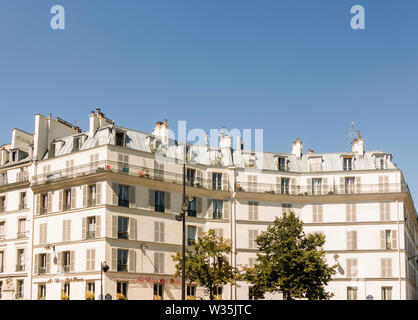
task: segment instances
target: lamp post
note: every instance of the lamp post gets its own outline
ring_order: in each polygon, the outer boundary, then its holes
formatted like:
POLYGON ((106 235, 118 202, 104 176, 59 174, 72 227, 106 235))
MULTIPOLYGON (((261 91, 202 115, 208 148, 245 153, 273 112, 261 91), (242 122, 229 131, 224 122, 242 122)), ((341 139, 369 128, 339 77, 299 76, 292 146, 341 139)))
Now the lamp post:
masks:
POLYGON ((185 285, 186 281, 185 272, 185 257, 186 239, 185 234, 186 236, 186 224, 185 217, 188 206, 186 194, 186 163, 187 151, 186 144, 184 144, 184 150, 183 173, 183 196, 182 209, 180 214, 175 217, 177 221, 182 221, 182 280, 181 278, 182 286, 182 292, 181 299, 185 301, 185 285))
POLYGON ((107 272, 109 270, 109 266, 105 263, 107 262, 102 262, 101 265, 101 299, 99 300, 103 300, 103 273, 107 272))

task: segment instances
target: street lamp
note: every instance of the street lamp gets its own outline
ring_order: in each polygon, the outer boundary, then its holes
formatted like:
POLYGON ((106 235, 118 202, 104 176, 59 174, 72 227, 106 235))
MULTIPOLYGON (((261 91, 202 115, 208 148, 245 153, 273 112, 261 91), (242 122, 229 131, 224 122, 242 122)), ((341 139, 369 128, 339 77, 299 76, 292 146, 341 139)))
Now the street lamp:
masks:
POLYGON ((105 273, 109 270, 109 266, 105 263, 107 262, 102 262, 101 265, 101 300, 103 300, 103 273, 105 273))

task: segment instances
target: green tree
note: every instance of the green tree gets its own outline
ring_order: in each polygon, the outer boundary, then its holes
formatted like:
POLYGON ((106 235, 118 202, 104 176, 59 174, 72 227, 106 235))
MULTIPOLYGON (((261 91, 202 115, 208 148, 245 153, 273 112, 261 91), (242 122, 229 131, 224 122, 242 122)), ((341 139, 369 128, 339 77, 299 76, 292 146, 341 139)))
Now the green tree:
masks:
MULTIPOLYGON (((228 284, 235 284, 239 278, 239 274, 238 270, 229 264, 228 257, 231 253, 232 249, 230 240, 225 240, 221 237, 216 237, 214 230, 211 229, 194 243, 189 250, 186 247, 186 260, 185 264, 186 272, 186 281, 198 283, 206 288, 206 293, 209 294, 210 300, 214 300, 216 291, 218 287, 228 284)), ((176 264, 176 272, 173 277, 180 277, 182 273, 182 257, 180 252, 172 257, 176 264)))
POLYGON ((246 268, 244 278, 253 285, 253 294, 255 298, 262 298, 265 293, 269 293, 282 292, 285 299, 304 298, 311 300, 316 300, 329 299, 333 294, 325 291, 325 287, 335 273, 336 265, 329 267, 326 262, 324 252, 322 247, 325 242, 325 236, 321 234, 310 234, 306 235, 303 230, 303 222, 292 212, 284 214, 282 218, 276 218, 273 224, 269 227, 257 237, 256 242, 259 247, 259 252, 257 255, 257 262, 253 268, 246 268))

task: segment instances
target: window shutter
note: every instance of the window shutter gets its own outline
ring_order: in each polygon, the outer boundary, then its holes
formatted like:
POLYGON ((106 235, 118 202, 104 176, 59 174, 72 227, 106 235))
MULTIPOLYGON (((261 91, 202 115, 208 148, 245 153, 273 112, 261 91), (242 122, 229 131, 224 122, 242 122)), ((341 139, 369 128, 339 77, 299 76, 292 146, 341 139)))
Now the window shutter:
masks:
POLYGON ((357 209, 357 204, 353 203, 355 204, 351 204, 351 221, 357 221, 357 212, 356 207, 357 209))
POLYGON ((249 201, 251 202, 248 202, 248 217, 249 221, 255 220, 254 219, 254 214, 253 209, 254 207, 253 202, 249 201))
POLYGON ((165 241, 165 224, 164 222, 160 222, 160 241, 163 242, 165 241))
POLYGON ((322 186, 323 190, 322 194, 327 195, 329 191, 328 186, 328 178, 323 178, 322 181, 322 186))
POLYGON ((378 179, 379 191, 380 193, 383 192, 383 176, 379 176, 378 179))
POLYGON ((102 184, 103 183, 99 182, 97 183, 96 184, 96 205, 100 205, 102 202, 102 184))
POLYGON ((381 261, 381 275, 382 277, 386 277, 386 259, 382 258, 381 261))
POLYGON ((71 191, 71 208, 74 209, 76 208, 77 198, 76 188, 72 188, 71 191))
POLYGON ((352 264, 352 275, 353 277, 357 277, 358 276, 357 267, 357 259, 353 259, 352 264))
POLYGON ((347 277, 347 278, 351 278, 352 276, 352 261, 351 259, 347 259, 346 261, 347 277))
POLYGON ((83 202, 82 206, 85 207, 87 207, 87 187, 85 184, 82 188, 83 196, 83 202))
POLYGON ((208 184, 207 189, 212 190, 212 172, 207 172, 207 182, 208 184))
POLYGON ((117 238, 118 236, 118 217, 116 216, 112 216, 112 236, 113 238, 117 238))
POLYGON ((91 258, 91 251, 92 250, 88 249, 86 251, 86 271, 91 271, 90 256, 91 258))
POLYGON ((113 205, 117 206, 118 204, 118 184, 114 183, 112 183, 112 205, 113 205))
POLYGON ((43 242, 43 224, 40 224, 39 227, 39 244, 42 244, 43 242))
POLYGON ((40 194, 38 194, 35 196, 36 200, 36 214, 39 215, 40 213, 40 194))
MULTIPOLYGON (((202 183, 203 177, 202 171, 197 169, 196 172, 196 181, 198 185, 197 187, 201 187, 199 188, 203 187, 202 183)), ((195 184, 196 186, 196 183, 195 184)))
POLYGON ((151 189, 149 189, 149 209, 152 211, 154 211, 155 207, 155 191, 151 189))
POLYGON ((385 205, 385 220, 387 221, 391 220, 391 206, 389 202, 387 202, 383 205, 385 205))
POLYGON ((167 213, 171 213, 171 193, 169 192, 164 192, 165 208, 165 212, 167 213))
POLYGON ((307 181, 307 192, 309 196, 310 194, 311 196, 313 187, 312 184, 312 178, 308 178, 307 181))
POLYGON ((222 173, 222 190, 227 191, 229 189, 228 182, 228 177, 227 173, 222 173))
POLYGON ((63 220, 65 221, 62 221, 62 239, 63 241, 67 241, 67 228, 66 223, 67 225, 67 220, 63 220))
POLYGON ((224 200, 223 203, 223 217, 221 218, 226 219, 230 219, 231 204, 231 200, 229 198, 228 200, 224 200))
POLYGON ((136 240, 136 238, 137 222, 135 218, 129 218, 129 239, 132 240, 136 240))
POLYGON ((392 259, 388 258, 386 260, 386 269, 387 267, 386 275, 387 277, 391 277, 392 275, 392 259))
POLYGON ((154 241, 158 242, 160 241, 159 238, 159 233, 160 235, 159 230, 159 222, 155 221, 154 224, 154 241))
POLYGON ((196 199, 196 203, 197 217, 202 217, 202 198, 198 197, 199 198, 194 198, 196 199))
POLYGON ((75 270, 75 251, 70 251, 70 272, 74 272, 75 270))
POLYGON ((396 230, 392 230, 391 232, 392 240, 392 249, 397 249, 397 232, 396 230))
POLYGON ((47 253, 46 256, 46 273, 49 274, 50 272, 50 261, 51 257, 50 253, 47 253))
POLYGON ((380 230, 380 249, 386 249, 386 241, 385 230, 380 230))
POLYGON ((346 233, 346 242, 347 250, 352 250, 351 234, 350 230, 349 232, 348 230, 346 233))
POLYGON ((323 205, 321 204, 319 205, 318 206, 318 222, 322 222, 323 220, 323 205))
POLYGON ((357 250, 357 231, 352 231, 352 250, 357 250))
POLYGON ((95 236, 96 238, 100 238, 101 236, 101 216, 96 216, 96 225, 95 236))
POLYGON ((344 177, 340 177, 340 184, 339 186, 340 194, 344 194, 345 193, 344 184, 344 177))
POLYGON ((280 194, 281 192, 281 177, 277 176, 279 177, 276 177, 276 193, 280 194))
POLYGON ((212 216, 213 210, 213 204, 212 199, 207 199, 207 216, 210 217, 212 216))
POLYGON ((380 211, 380 220, 383 221, 385 220, 385 216, 384 203, 380 202, 382 203, 379 203, 380 211))
POLYGON ((290 185, 291 190, 291 194, 294 195, 296 194, 297 187, 296 184, 296 180, 295 178, 291 178, 290 181, 291 187, 290 185))
POLYGON ((67 220, 67 226, 66 224, 67 229, 66 233, 67 239, 67 241, 70 241, 71 239, 71 220, 67 220))
POLYGON ((359 194, 361 193, 361 177, 359 176, 355 178, 356 189, 356 193, 359 194))
POLYGON ((48 242, 47 239, 47 223, 44 223, 44 227, 43 238, 43 243, 47 243, 48 242))
POLYGON ((349 222, 351 221, 351 204, 346 204, 346 221, 349 222))
POLYGON ((47 212, 50 213, 52 212, 52 192, 48 192, 48 205, 47 212))
POLYGON ((203 228, 201 227, 197 227, 197 237, 200 238, 203 236, 203 228))
POLYGON ((95 269, 95 254, 96 250, 95 249, 91 249, 91 254, 90 259, 91 257, 90 267, 93 272, 95 269))
POLYGON ((34 275, 38 275, 39 271, 39 255, 37 254, 36 256, 35 254, 34 270, 34 272, 33 270, 34 275))
POLYGON ((86 223, 87 218, 82 218, 82 240, 85 240, 87 238, 86 223))
POLYGON ((136 208, 136 187, 132 185, 132 186, 129 187, 130 191, 129 200, 129 206, 132 208, 136 208))
POLYGON ((59 211, 63 211, 63 190, 59 190, 59 211))
POLYGON ((313 206, 312 204, 313 216, 313 221, 314 223, 318 222, 318 206, 314 204, 313 206))
POLYGON ((159 258, 159 253, 155 252, 154 253, 154 273, 159 273, 159 263, 160 265, 159 258))
POLYGON ((132 272, 136 272, 136 254, 135 250, 129 250, 129 271, 132 272))
POLYGON ((116 248, 112 248, 112 258, 111 262, 112 260, 111 267, 114 272, 115 271, 117 270, 117 250, 116 248))

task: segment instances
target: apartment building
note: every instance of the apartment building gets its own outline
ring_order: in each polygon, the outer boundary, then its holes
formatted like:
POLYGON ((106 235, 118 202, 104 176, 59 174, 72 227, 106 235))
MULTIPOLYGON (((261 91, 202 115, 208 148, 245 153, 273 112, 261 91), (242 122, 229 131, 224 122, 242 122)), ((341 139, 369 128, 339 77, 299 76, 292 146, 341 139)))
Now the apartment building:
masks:
MULTIPOLYGON (((292 210, 305 222, 305 232, 322 232, 326 237, 325 251, 328 264, 338 264, 338 271, 327 289, 334 293, 334 299, 417 299, 417 263, 416 259, 418 222, 414 204, 402 173, 393 162, 390 154, 379 151, 365 151, 363 139, 358 134, 349 152, 317 154, 310 150, 304 155, 302 142, 299 138, 293 143, 291 153, 262 153, 243 150, 240 145, 233 149, 231 137, 222 132, 218 147, 182 145, 168 137, 168 122, 158 122, 151 134, 119 127, 98 109, 89 116, 89 130, 85 132, 62 119, 35 115, 35 131, 33 135, 14 129, 12 143, 1 148, 0 187, 0 299, 86 299, 86 292, 99 300, 102 288, 107 299, 115 299, 119 293, 130 299, 179 299, 181 295, 181 279, 172 279, 175 269, 172 257, 181 250, 182 224, 175 219, 183 206, 183 154, 187 155, 186 194, 192 197, 186 216, 188 245, 209 229, 214 229, 217 234, 232 240, 233 251, 230 260, 233 265, 254 265, 257 251, 255 237, 286 210, 292 210), (104 261, 110 267, 101 280, 101 265, 104 261)), ((251 299, 251 288, 247 283, 218 289, 223 299, 251 299)), ((203 288, 193 284, 187 286, 187 295, 206 298, 203 288)), ((281 294, 267 295, 265 299, 281 299, 281 294)))

